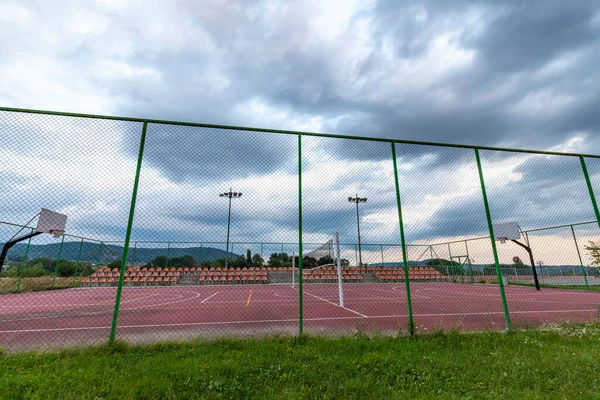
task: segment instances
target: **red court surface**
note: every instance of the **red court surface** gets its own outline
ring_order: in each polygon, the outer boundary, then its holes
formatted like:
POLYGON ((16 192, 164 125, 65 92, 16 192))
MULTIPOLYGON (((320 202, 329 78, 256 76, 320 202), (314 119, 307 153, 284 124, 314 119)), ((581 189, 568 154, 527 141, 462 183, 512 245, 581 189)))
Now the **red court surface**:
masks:
MULTIPOLYGON (((286 285, 239 285, 203 286, 146 287, 124 287, 118 323, 117 339, 135 343, 195 338, 240 337, 297 334, 299 322, 298 290, 286 285)), ((29 293, 0 295, 0 347, 12 350, 98 344, 108 341, 113 312, 116 288, 80 288, 29 293)), ((344 289, 344 308, 339 305, 337 284, 305 284, 303 290, 303 322, 305 333, 325 335, 347 335, 359 332, 389 334, 406 333, 408 324, 407 303, 403 283, 379 284, 345 284, 344 289)), ((417 331, 425 332, 437 329, 484 330, 505 330, 505 323, 498 285, 443 283, 411 283, 411 289, 414 319, 417 331)), ((508 286, 506 292, 513 327, 522 327, 554 322, 595 320, 599 317, 600 292, 543 288, 540 292, 531 287, 508 286)))

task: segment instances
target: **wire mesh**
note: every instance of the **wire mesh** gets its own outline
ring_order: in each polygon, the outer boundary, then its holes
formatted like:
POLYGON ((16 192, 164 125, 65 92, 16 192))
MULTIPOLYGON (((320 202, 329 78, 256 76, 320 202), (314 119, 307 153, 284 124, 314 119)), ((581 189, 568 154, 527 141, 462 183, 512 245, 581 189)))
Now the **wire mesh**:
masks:
POLYGON ((402 166, 399 177, 407 243, 421 245, 409 247, 408 259, 415 324, 419 330, 501 328, 503 324, 503 313, 499 290, 493 279, 474 280, 472 273, 476 263, 485 263, 493 259, 489 240, 471 240, 484 235, 487 229, 486 219, 475 157, 473 150, 415 145, 397 144, 398 162, 402 166))
POLYGON ((414 324, 418 332, 442 329, 481 330, 596 319, 600 298, 600 230, 590 191, 600 191, 600 158, 449 146, 335 137, 162 122, 0 110, 0 241, 27 237, 11 248, 0 274, 0 347, 14 350, 103 343, 115 339, 138 343, 180 339, 299 334, 344 335, 358 333, 407 334, 414 324), (42 207, 68 215, 66 233, 58 238, 45 234, 35 235, 36 216, 42 207), (520 223, 520 243, 490 239, 490 227, 507 221, 520 223), (340 240, 339 258, 334 239, 337 232, 340 240))
POLYGON ((571 321, 589 320, 597 315, 597 308, 584 300, 586 294, 571 289, 585 287, 573 234, 568 223, 588 221, 595 217, 579 160, 574 157, 569 157, 484 151, 482 155, 482 163, 488 183, 488 194, 493 222, 517 222, 524 232, 519 240, 498 244, 498 254, 506 289, 506 295, 512 323, 516 326, 536 325, 558 320, 571 321))
MULTIPOLYGON (((120 259, 137 157, 130 155, 137 147, 141 130, 141 123, 74 117, 0 112, 0 175, 3 188, 0 193, 0 232, 2 242, 35 230, 36 215, 43 208, 62 211, 68 215, 68 234, 57 238, 44 234, 16 244, 9 252, 0 279, 0 347, 19 349, 34 347, 99 344, 106 342, 112 320, 115 297, 115 287, 105 287, 92 293, 79 286, 97 267, 120 259), (27 225, 21 232, 19 225, 27 225)), ((106 286, 114 286, 115 276, 103 277, 106 286)))

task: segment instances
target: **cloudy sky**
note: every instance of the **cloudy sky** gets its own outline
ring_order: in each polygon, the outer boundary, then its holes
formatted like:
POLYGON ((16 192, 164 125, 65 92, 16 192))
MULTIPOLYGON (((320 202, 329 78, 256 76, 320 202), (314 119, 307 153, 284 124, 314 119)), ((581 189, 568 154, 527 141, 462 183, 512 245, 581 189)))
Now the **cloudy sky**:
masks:
MULTIPOLYGON (((600 154, 600 72, 596 65, 600 47, 600 7, 596 1, 483 2, 439 1, 308 1, 302 2, 252 1, 19 1, 3 0, 0 7, 0 106, 321 132, 354 135, 600 154)), ((231 187, 244 193, 233 205, 231 238, 235 241, 297 242, 297 137, 292 136, 150 124, 146 145, 133 237, 140 240, 223 241, 226 233, 227 202, 216 195, 231 187)), ((126 221, 141 125, 134 123, 0 113, 0 198, 2 219, 23 224, 43 205, 69 214, 69 232, 104 239, 122 239, 126 221)), ((303 137, 303 212, 305 241, 321 242, 338 230, 344 243, 356 241, 356 213, 346 198, 357 193, 370 199, 360 209, 363 242, 391 244, 399 241, 390 143, 303 137)), ((473 151, 401 144, 396 146, 408 241, 427 243, 485 235, 486 224, 473 151)), ((517 221, 525 229, 595 220, 578 159, 495 152, 481 152, 493 219, 497 222, 517 221)), ((549 262, 576 258, 569 233, 557 230, 539 237, 538 247, 549 262)), ((600 192, 600 163, 590 158, 588 166, 600 192)), ((582 241, 596 237, 590 229, 580 232, 582 241)), ((386 247, 384 257, 397 257, 386 247)))

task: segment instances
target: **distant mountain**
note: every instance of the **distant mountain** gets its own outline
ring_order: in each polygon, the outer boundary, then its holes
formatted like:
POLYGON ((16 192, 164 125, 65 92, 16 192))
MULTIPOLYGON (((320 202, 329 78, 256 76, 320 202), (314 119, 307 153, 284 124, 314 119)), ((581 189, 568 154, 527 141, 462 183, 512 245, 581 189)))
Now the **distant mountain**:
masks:
MULTIPOLYGON (((61 259, 76 261, 81 247, 81 252, 80 261, 89 262, 100 264, 106 264, 121 258, 123 249, 122 246, 89 242, 70 242, 65 241, 61 253, 61 259)), ((168 251, 169 258, 180 257, 187 255, 193 256, 197 262, 214 261, 220 258, 225 258, 227 253, 223 250, 210 247, 188 247, 184 248, 176 247, 171 247, 168 251)), ((167 248, 136 248, 130 247, 128 255, 128 262, 142 263, 146 263, 159 256, 167 256, 167 248)), ((57 258, 60 250, 60 243, 54 243, 43 245, 30 245, 28 259, 43 257, 57 258)), ((27 243, 18 243, 8 252, 8 259, 13 259, 24 256, 27 248, 27 243)), ((229 252, 230 259, 239 255, 229 252)))
MULTIPOLYGON (((581 269, 581 265, 544 265, 542 266, 536 266, 537 273, 558 273, 561 271, 575 271, 577 274, 581 269)), ((426 259, 428 260, 424 260, 414 261, 408 260, 408 264, 411 266, 424 266, 429 265, 433 266, 438 265, 435 260, 426 259)), ((399 261, 397 262, 373 263, 368 265, 373 266, 396 267, 403 267, 403 261, 399 261)), ((474 263, 470 265, 473 271, 482 271, 486 268, 490 268, 494 264, 476 264, 474 263)), ((532 266, 526 264, 517 268, 520 269, 530 270, 532 266)), ((507 265, 501 264, 501 268, 516 268, 512 265, 507 265)), ((591 268, 590 266, 586 266, 587 268, 591 268)))

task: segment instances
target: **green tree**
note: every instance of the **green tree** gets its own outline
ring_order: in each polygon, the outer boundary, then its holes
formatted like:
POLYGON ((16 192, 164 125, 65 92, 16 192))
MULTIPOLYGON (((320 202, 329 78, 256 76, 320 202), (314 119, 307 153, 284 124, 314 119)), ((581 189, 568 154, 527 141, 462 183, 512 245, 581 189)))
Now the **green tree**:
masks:
POLYGON ((268 265, 272 267, 280 267, 282 266, 282 262, 280 258, 277 257, 276 253, 275 253, 271 255, 268 262, 268 265))
POLYGON ((23 270, 23 277, 38 277, 48 275, 48 271, 47 270, 43 268, 42 264, 40 263, 41 264, 37 264, 25 267, 23 270))
POLYGON ((5 265, 0 274, 0 277, 7 278, 11 278, 18 277, 19 273, 19 268, 17 265, 11 264, 13 265, 5 265))
POLYGON ((120 269, 121 265, 121 260, 115 260, 107 265, 107 267, 113 269, 115 268, 120 269))
POLYGON ((38 258, 32 259, 27 261, 26 266, 28 266, 41 265, 43 269, 47 271, 48 272, 53 273, 55 269, 56 265, 56 259, 55 259, 48 257, 40 257, 38 258))
POLYGON ((57 276, 63 277, 74 276, 76 269, 78 269, 76 263, 72 262, 68 260, 60 260, 58 264, 57 272, 57 276))
POLYGON ((332 264, 334 261, 332 257, 328 256, 324 256, 319 259, 317 263, 320 266, 330 264, 332 264))
POLYGON ((240 255, 236 257, 231 259, 230 260, 229 265, 235 268, 242 268, 246 266, 247 265, 247 261, 245 256, 240 255))
POLYGON ((197 263, 194 257, 190 255, 185 255, 181 257, 177 257, 169 259, 169 266, 180 267, 193 267, 197 265, 197 263))
POLYGON ((519 256, 514 256, 512 259, 513 263, 515 267, 524 267, 525 265, 519 256))
POLYGON ((584 247, 588 253, 589 256, 592 260, 591 265, 598 266, 600 266, 600 242, 590 241, 588 241, 588 244, 584 246, 584 247))
POLYGON ((253 264, 251 250, 249 249, 247 249, 246 256, 246 264, 251 265, 253 264))
POLYGON ((258 267, 263 266, 264 262, 264 259, 259 255, 261 254, 256 253, 252 258, 252 263, 253 265, 258 267))
POLYGON ((145 265, 146 269, 151 267, 156 268, 163 268, 167 266, 167 260, 168 260, 166 256, 157 256, 157 257, 145 265))

